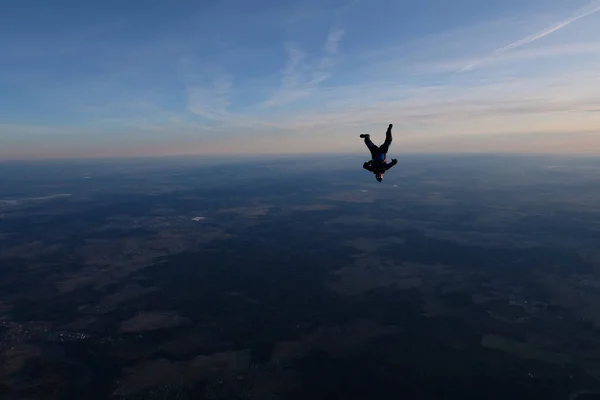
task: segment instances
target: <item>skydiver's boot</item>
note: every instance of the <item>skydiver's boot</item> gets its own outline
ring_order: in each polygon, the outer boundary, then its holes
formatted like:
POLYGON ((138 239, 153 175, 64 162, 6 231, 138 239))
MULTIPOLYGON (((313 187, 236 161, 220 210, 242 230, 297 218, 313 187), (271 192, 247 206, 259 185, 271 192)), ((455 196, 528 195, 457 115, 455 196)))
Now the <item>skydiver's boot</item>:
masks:
POLYGON ((360 138, 370 138, 370 134, 362 134, 361 133, 360 138))

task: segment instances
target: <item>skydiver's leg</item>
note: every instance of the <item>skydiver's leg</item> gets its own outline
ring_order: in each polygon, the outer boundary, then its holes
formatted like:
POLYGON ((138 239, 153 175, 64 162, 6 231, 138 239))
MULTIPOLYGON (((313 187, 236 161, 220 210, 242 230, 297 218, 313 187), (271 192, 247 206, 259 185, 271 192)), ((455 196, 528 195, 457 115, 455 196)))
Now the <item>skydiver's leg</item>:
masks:
POLYGON ((362 135, 360 136, 364 138, 364 142, 370 151, 372 156, 373 159, 378 151, 380 149, 371 141, 370 136, 370 135, 366 134, 368 135, 362 135))
POLYGON ((392 141, 392 125, 389 125, 387 130, 386 133, 386 138, 384 142, 380 148, 383 153, 387 153, 389 150, 389 146, 391 145, 392 141))

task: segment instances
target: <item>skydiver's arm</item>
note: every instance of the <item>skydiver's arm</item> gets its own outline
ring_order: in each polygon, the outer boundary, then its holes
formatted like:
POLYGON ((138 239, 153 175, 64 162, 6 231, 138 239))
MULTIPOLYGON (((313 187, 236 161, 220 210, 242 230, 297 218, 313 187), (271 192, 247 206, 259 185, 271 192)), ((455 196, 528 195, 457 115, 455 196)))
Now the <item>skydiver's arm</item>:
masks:
POLYGON ((391 163, 385 165, 385 169, 388 170, 393 167, 393 166, 397 164, 397 159, 392 159, 391 163))
POLYGON ((363 168, 367 170, 372 172, 372 161, 368 161, 363 164, 363 168))

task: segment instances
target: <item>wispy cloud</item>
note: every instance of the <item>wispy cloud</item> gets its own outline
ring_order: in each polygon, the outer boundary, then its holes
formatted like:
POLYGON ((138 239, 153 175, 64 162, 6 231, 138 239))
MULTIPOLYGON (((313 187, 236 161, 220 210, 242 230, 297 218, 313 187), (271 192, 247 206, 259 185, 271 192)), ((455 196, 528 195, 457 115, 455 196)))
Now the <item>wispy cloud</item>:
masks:
POLYGON ((563 20, 538 32, 534 33, 495 50, 487 56, 483 57, 468 64, 459 69, 458 72, 464 72, 469 71, 481 64, 492 59, 497 56, 514 49, 521 47, 539 40, 560 30, 581 19, 600 11, 600 5, 597 1, 590 4, 584 10, 580 10, 572 17, 563 20))
POLYGON ((329 54, 334 54, 338 52, 339 43, 342 39, 344 35, 344 31, 338 28, 334 28, 330 30, 325 47, 326 52, 329 54))
MULTIPOLYGON (((559 44, 547 45, 529 49, 519 49, 499 55, 494 58, 494 65, 499 65, 506 62, 512 62, 516 63, 523 62, 540 60, 545 58, 548 59, 567 56, 578 56, 600 54, 600 38, 595 41, 590 41, 576 42, 565 44, 559 44)), ((439 59, 415 62, 407 68, 408 72, 418 72, 426 74, 453 72, 460 70, 462 71, 465 65, 473 62, 471 57, 461 57, 455 59, 451 58, 438 60, 439 59)), ((386 63, 393 66, 397 60, 393 60, 386 63)))
POLYGON ((300 50, 291 46, 287 46, 288 59, 284 68, 282 71, 281 84, 280 88, 264 103, 264 106, 269 107, 292 102, 309 94, 310 88, 302 84, 302 79, 301 62, 307 56, 300 50))
POLYGON ((344 35, 344 30, 334 27, 329 32, 323 50, 321 57, 312 65, 306 62, 306 54, 295 47, 288 46, 288 59, 285 67, 282 72, 281 85, 275 92, 263 105, 267 107, 279 106, 284 105, 309 96, 319 87, 317 86, 331 77, 331 71, 336 62, 335 57, 339 51, 339 45, 344 35))
POLYGON ((210 86, 192 86, 187 89, 188 103, 188 110, 193 114, 213 120, 221 120, 226 119, 229 115, 228 108, 230 105, 230 95, 232 88, 232 82, 230 76, 220 76, 215 78, 210 86))

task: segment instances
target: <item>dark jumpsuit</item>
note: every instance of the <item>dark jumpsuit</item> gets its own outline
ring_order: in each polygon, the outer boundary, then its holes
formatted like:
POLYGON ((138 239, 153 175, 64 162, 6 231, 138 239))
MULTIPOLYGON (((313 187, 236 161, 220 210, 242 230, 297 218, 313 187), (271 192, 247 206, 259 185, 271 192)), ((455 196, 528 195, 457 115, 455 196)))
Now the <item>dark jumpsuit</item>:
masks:
POLYGON ((388 127, 386 134, 386 138, 384 142, 381 146, 377 146, 371 141, 369 136, 364 137, 364 141, 371 153, 372 160, 363 164, 363 168, 376 174, 379 173, 383 174, 397 163, 395 159, 390 163, 386 163, 386 157, 389 147, 392 142, 392 136, 391 127, 388 127))

